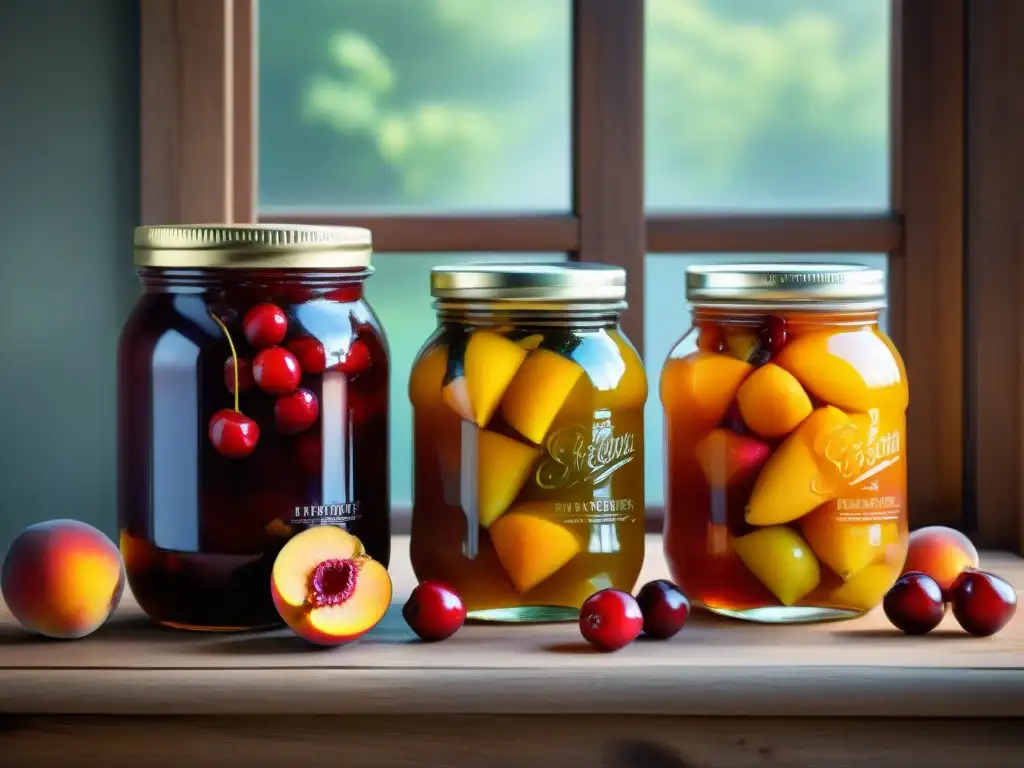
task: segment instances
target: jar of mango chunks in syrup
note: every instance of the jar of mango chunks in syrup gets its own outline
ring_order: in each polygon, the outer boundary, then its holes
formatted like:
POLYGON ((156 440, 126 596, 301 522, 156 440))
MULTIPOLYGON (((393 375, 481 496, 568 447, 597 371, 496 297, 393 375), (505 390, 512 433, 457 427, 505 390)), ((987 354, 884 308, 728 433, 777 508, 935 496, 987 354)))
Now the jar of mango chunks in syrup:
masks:
POLYGON ((414 362, 409 393, 414 412, 414 504, 411 537, 411 560, 417 579, 445 581, 461 595, 471 619, 516 622, 572 620, 588 595, 607 586, 631 591, 639 574, 644 554, 643 410, 648 386, 640 357, 617 323, 625 304, 625 272, 619 268, 583 263, 518 265, 487 264, 434 268, 431 283, 439 323, 414 362))
POLYGON ((694 326, 676 345, 665 364, 659 388, 666 416, 666 512, 664 547, 673 577, 694 601, 716 613, 761 622, 820 621, 855 617, 877 606, 900 574, 907 548, 905 413, 909 402, 904 361, 877 323, 886 297, 883 272, 859 265, 791 265, 698 266, 687 271, 687 292, 694 326))
POLYGON ((135 233, 135 264, 144 290, 124 328, 120 342, 118 368, 118 517, 128 582, 141 607, 152 618, 171 627, 211 630, 239 630, 280 624, 271 594, 271 571, 277 554, 292 535, 313 525, 336 525, 359 537, 369 555, 387 566, 390 552, 388 453, 388 351, 382 328, 363 295, 364 281, 372 274, 370 231, 354 228, 255 225, 141 227, 135 233))

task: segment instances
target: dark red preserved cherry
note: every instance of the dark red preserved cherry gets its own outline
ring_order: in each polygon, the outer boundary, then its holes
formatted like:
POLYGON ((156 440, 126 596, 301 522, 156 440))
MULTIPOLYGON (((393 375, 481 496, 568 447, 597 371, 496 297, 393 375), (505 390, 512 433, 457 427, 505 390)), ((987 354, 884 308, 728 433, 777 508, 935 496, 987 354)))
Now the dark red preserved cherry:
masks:
POLYGON ((289 341, 284 345, 298 360, 304 374, 320 374, 326 369, 326 355, 324 347, 320 341, 312 337, 301 337, 289 341))
POLYGON ((264 303, 252 307, 244 316, 242 325, 244 333, 250 344, 256 349, 262 349, 279 344, 285 337, 288 325, 287 316, 281 308, 271 303, 264 303))
POLYGON ((274 395, 285 395, 295 390, 301 379, 301 369, 298 361, 292 353, 282 347, 273 346, 258 353, 253 361, 252 368, 253 375, 256 385, 266 393, 274 395))
POLYGON ((633 596, 623 591, 610 588, 606 588, 590 596, 582 605, 579 618, 579 627, 584 638, 594 646, 603 650, 615 651, 631 643, 641 632, 643 625, 643 618, 639 604, 633 596))
POLYGON ((1006 626, 1015 614, 1017 603, 1017 596, 1013 587, 1005 580, 993 574, 976 570, 966 570, 951 587, 953 615, 964 630, 976 636, 987 636, 994 635, 1006 626))
POLYGON ((652 638, 663 639, 671 638, 682 629, 690 613, 690 602, 677 586, 667 580, 659 579, 645 584, 637 594, 636 599, 642 613, 644 634, 652 638))
POLYGON ((945 613, 945 604, 940 586, 934 579, 925 574, 911 571, 900 577, 883 599, 883 610, 888 619, 895 627, 908 634, 925 634, 939 625, 945 613))
POLYGON ((314 424, 319 414, 318 400, 313 392, 304 388, 300 388, 277 399, 274 408, 275 423, 279 432, 283 434, 294 434, 304 431, 314 424))
POLYGON ((336 362, 329 366, 328 370, 344 372, 349 375, 355 375, 368 369, 371 365, 370 348, 362 341, 356 338, 345 353, 335 353, 336 362))
MULTIPOLYGON (((238 357, 238 372, 239 392, 245 392, 250 390, 255 384, 253 376, 251 363, 247 359, 238 357)), ((234 362, 235 358, 233 356, 227 358, 224 364, 224 380, 225 386, 229 392, 235 393, 235 373, 234 362)))
POLYGON ((237 459, 244 458, 250 455, 256 446, 260 435, 258 424, 254 420, 235 410, 229 409, 222 409, 215 412, 209 423, 208 432, 209 439, 216 450, 224 456, 237 459))
POLYGON ((777 316, 770 316, 760 330, 758 338, 759 344, 769 355, 773 357, 779 353, 787 342, 788 336, 784 318, 777 316))
POLYGON ((322 450, 321 433, 315 432, 305 432, 299 435, 295 439, 293 455, 296 463, 302 472, 313 477, 319 476, 322 471, 322 450))
POLYGON ((426 580, 416 587, 403 607, 403 617, 415 633, 422 639, 428 641, 440 641, 450 637, 463 626, 466 618, 466 610, 460 596, 449 586, 438 581, 426 580))

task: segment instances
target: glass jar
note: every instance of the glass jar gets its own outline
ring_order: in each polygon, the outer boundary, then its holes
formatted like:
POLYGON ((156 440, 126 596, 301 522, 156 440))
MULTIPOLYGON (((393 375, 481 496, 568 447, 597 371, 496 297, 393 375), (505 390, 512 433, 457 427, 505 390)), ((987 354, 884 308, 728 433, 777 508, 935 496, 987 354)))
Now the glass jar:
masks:
POLYGON ((648 385, 640 357, 617 323, 625 302, 625 271, 590 263, 516 265, 486 264, 434 268, 430 280, 439 322, 413 364, 409 393, 414 413, 414 502, 410 555, 417 579, 446 581, 459 592, 472 619, 519 622, 575 619, 584 599, 606 586, 631 591, 638 576, 644 555, 643 411, 648 385))
POLYGON ((815 621, 855 617, 877 606, 898 576, 907 552, 905 412, 908 404, 907 374, 898 352, 877 323, 885 302, 884 273, 860 265, 790 265, 698 266, 687 271, 687 292, 694 324, 669 355, 659 384, 666 417, 666 511, 664 547, 673 577, 694 601, 717 613, 763 622, 815 621))
POLYGON ((139 227, 135 235, 135 265, 145 290, 122 331, 118 364, 118 515, 128 582, 143 611, 162 624, 189 629, 238 630, 279 624, 268 583, 276 554, 291 535, 310 525, 341 525, 361 539, 369 555, 387 565, 390 552, 388 451, 388 349, 381 326, 363 295, 363 281, 372 273, 370 233, 363 229, 260 225, 139 227))

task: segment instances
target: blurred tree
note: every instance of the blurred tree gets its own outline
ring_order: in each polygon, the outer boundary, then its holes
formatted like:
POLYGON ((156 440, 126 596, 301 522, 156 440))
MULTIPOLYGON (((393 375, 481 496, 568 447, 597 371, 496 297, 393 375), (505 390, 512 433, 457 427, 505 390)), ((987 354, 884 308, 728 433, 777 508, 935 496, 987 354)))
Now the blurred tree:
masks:
MULTIPOLYGON (((556 0, 261 0, 261 202, 268 207, 356 206, 566 208, 569 200, 569 2, 556 0)), ((887 195, 888 3, 883 0, 647 0, 647 202, 655 207, 881 207, 887 195)))

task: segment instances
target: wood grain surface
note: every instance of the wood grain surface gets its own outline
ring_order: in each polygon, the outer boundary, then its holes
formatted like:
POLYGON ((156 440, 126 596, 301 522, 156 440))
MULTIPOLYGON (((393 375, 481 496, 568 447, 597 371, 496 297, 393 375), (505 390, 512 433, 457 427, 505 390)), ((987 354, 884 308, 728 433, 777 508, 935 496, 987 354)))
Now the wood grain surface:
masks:
MULTIPOLYGON (((1019 614, 1000 635, 982 640, 961 632, 951 616, 932 634, 914 639, 892 630, 879 610, 855 621, 814 625, 766 626, 696 615, 678 636, 666 642, 641 640, 614 654, 597 653, 583 642, 574 623, 525 626, 469 625, 447 642, 432 644, 418 642, 401 618, 400 604, 415 582, 407 559, 408 539, 395 539, 396 562, 391 567, 397 600, 382 623, 358 644, 336 649, 311 648, 287 631, 229 634, 191 633, 157 627, 147 620, 129 596, 109 624, 85 640, 65 642, 42 640, 16 627, 6 609, 0 616, 0 713, 295 715, 327 713, 429 715, 443 714, 604 714, 695 715, 1024 717, 1024 618, 1019 614)), ((1024 584, 1024 561, 1007 555, 985 554, 983 563, 1018 585, 1024 584)), ((658 536, 650 536, 642 581, 668 575, 658 536)))

